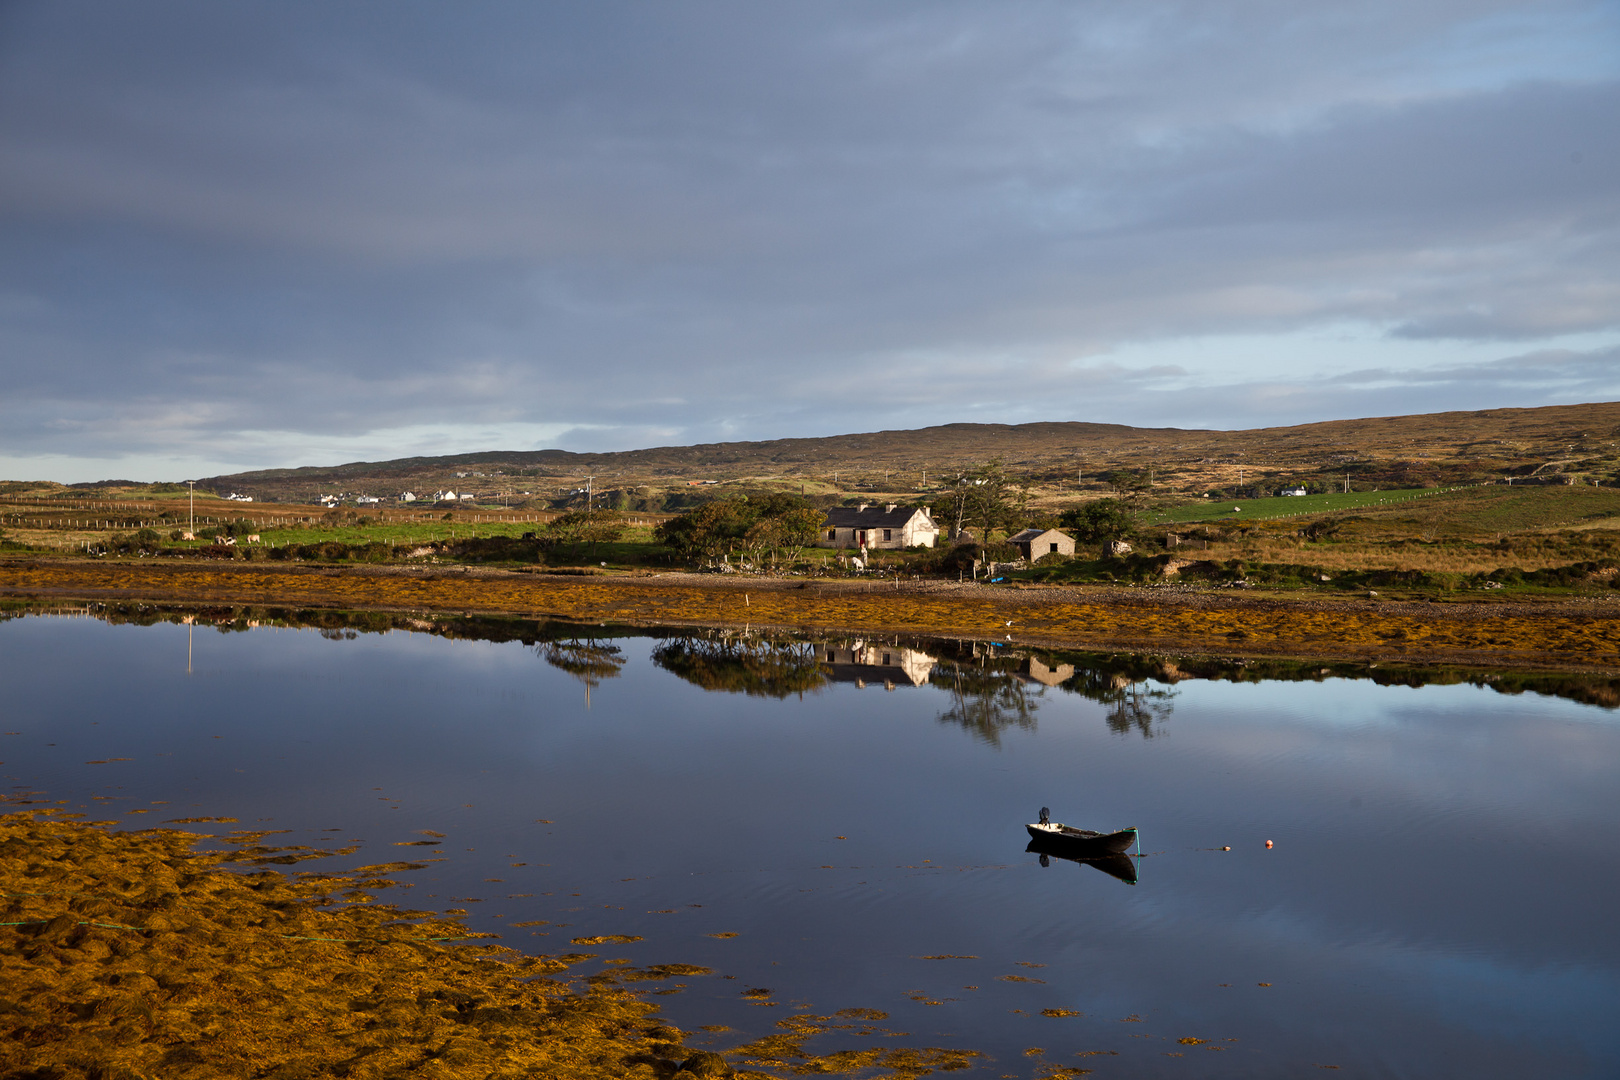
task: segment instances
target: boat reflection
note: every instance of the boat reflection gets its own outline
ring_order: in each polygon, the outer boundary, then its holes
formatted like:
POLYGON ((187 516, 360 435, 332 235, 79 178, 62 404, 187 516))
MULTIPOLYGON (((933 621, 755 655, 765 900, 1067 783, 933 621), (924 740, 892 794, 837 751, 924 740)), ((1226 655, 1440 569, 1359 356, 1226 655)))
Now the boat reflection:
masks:
POLYGON ((1138 883, 1136 862, 1127 854, 1113 854, 1090 858, 1074 857, 1058 845, 1033 838, 1026 848, 1026 853, 1038 853, 1041 867, 1050 867, 1052 858, 1090 867, 1133 886, 1138 883))

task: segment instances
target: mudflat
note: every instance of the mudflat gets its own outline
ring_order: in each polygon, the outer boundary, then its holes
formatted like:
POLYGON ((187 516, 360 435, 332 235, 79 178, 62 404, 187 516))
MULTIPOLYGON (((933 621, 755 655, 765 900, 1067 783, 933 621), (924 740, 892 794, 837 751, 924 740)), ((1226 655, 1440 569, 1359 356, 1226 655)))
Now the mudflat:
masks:
POLYGON ((1620 600, 1596 598, 1500 602, 1272 594, 1188 587, 992 586, 940 581, 885 582, 686 574, 576 575, 460 567, 258 565, 28 558, 0 562, 0 596, 53 602, 117 600, 512 615, 650 625, 752 627, 857 634, 905 634, 982 639, 1052 647, 1182 653, 1336 658, 1607 671, 1620 669, 1620 600))

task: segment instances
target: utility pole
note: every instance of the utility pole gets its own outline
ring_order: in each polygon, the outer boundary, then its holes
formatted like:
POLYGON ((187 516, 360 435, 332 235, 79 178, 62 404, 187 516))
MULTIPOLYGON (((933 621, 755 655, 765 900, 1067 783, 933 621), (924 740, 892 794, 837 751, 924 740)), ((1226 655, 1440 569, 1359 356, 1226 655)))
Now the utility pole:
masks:
MULTIPOLYGON (((188 480, 189 498, 189 531, 195 536, 194 492, 194 487, 195 481, 188 480)), ((189 671, 189 660, 188 662, 188 673, 189 671)))
POLYGON ((587 476, 587 511, 593 510, 593 476, 587 476))

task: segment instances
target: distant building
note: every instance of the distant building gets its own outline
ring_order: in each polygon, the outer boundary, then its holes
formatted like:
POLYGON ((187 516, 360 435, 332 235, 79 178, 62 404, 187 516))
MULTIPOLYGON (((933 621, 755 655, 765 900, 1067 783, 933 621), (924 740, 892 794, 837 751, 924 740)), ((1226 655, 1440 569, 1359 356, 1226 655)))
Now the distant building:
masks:
POLYGON ((404 502, 412 502, 416 501, 416 496, 413 492, 407 491, 399 495, 399 501, 404 502))
POLYGON ((1295 487, 1297 488, 1286 489, 1279 493, 1283 496, 1304 496, 1308 494, 1306 488, 1302 487, 1295 487))
POLYGON ((1043 530, 1031 527, 1008 538, 1008 543, 1017 547, 1025 558, 1032 563, 1047 555, 1055 554, 1066 555, 1074 555, 1075 543, 1072 538, 1057 530, 1043 530))
POLYGON ((816 545, 823 547, 842 548, 898 549, 916 546, 934 547, 940 530, 926 509, 910 508, 889 504, 881 507, 861 503, 858 507, 840 507, 829 510, 816 545))

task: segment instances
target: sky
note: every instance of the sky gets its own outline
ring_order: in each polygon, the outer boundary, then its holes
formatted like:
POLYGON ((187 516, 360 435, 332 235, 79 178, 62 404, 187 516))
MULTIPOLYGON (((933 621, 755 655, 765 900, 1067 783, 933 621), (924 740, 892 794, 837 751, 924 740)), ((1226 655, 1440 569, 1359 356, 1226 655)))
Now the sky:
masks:
POLYGON ((979 422, 1079 421, 1229 429, 1370 416, 1620 399, 1620 3, 1464 0, 1157 2, 671 2, 433 3, 0 1, 0 479, 172 480, 244 470, 487 450, 605 450, 979 422))

